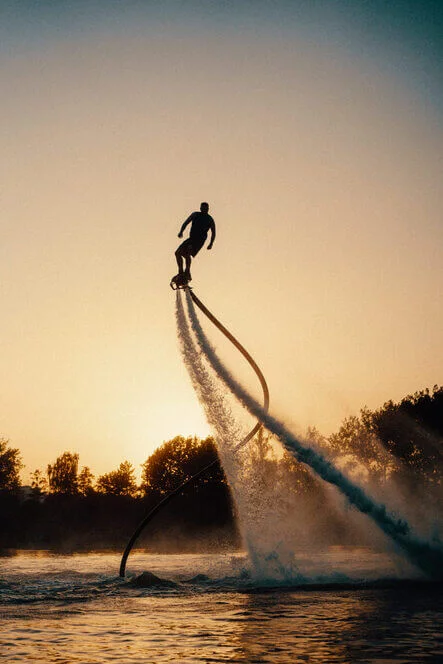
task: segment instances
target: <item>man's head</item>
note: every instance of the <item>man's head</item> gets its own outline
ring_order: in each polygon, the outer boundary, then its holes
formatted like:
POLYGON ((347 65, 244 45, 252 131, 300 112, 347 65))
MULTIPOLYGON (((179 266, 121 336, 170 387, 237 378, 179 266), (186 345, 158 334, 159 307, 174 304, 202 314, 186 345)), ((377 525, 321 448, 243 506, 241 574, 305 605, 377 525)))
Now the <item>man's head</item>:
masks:
POLYGON ((202 202, 200 206, 200 211, 204 213, 208 213, 209 209, 209 204, 206 202, 202 202))

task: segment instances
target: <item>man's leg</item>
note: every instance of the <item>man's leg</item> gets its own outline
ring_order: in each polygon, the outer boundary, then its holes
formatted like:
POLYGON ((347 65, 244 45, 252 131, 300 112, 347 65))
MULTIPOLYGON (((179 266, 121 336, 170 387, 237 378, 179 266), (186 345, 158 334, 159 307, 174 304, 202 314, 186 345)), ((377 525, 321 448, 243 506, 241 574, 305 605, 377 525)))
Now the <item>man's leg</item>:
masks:
POLYGON ((179 274, 182 274, 184 270, 183 269, 183 255, 181 250, 181 246, 175 251, 175 255, 179 271, 179 274))
POLYGON ((190 271, 191 263, 192 258, 190 253, 186 255, 185 254, 186 269, 185 273, 188 279, 191 280, 191 275, 190 271))

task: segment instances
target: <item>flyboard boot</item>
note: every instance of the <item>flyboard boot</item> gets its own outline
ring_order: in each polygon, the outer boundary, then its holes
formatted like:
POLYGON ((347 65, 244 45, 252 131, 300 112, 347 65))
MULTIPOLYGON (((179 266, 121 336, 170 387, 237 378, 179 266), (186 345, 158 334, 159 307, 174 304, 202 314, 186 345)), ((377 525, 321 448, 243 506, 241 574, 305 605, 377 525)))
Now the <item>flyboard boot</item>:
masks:
POLYGON ((184 272, 180 272, 171 279, 170 285, 173 290, 182 289, 186 288, 189 282, 192 279, 189 270, 184 272))

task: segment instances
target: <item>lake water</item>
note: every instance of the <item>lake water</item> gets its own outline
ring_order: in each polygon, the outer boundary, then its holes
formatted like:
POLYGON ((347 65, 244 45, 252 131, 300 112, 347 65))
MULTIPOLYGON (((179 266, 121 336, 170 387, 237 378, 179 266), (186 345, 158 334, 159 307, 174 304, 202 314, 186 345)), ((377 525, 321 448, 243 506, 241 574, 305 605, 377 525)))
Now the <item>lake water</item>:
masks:
POLYGON ((195 663, 199 662, 290 663, 443 663, 443 605, 441 585, 403 578, 381 554, 336 548, 322 554, 305 553, 305 568, 316 569, 315 577, 277 584, 269 579, 260 581, 251 577, 246 557, 241 554, 205 555, 156 555, 141 553, 130 554, 127 579, 118 578, 119 554, 94 554, 54 555, 43 552, 20 552, 0 558, 0 660, 7 662, 82 663, 139 662, 160 664, 164 662, 195 663), (130 582, 140 573, 147 570, 176 583, 173 587, 133 587, 130 582))

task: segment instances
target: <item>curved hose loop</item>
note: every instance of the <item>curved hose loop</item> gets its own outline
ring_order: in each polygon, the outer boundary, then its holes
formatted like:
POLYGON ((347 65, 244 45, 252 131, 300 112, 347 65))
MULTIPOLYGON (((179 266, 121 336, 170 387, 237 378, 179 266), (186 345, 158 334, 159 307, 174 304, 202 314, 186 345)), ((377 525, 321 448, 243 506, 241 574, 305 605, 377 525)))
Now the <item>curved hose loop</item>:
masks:
MULTIPOLYGON (((205 306, 194 293, 192 289, 187 287, 187 296, 189 294, 195 304, 205 315, 228 339, 239 351, 245 358, 256 374, 260 382, 263 393, 263 409, 267 412, 269 408, 269 392, 267 384, 263 374, 258 366, 252 357, 240 343, 205 306)), ((262 427, 262 423, 258 421, 255 426, 247 436, 236 446, 235 451, 244 446, 262 427)))
MULTIPOLYGON (((157 513, 170 502, 170 500, 188 486, 193 484, 208 471, 218 462, 218 458, 216 458, 162 499, 144 518, 139 524, 130 539, 126 547, 121 560, 119 573, 120 577, 125 577, 126 565, 128 556, 140 534, 157 513)), ((267 384, 263 374, 258 366, 251 356, 240 343, 205 306, 188 286, 186 290, 190 295, 196 305, 207 317, 228 339, 239 351, 246 359, 256 374, 260 382, 263 393, 263 408, 267 413, 269 406, 269 392, 267 384)), ((250 432, 236 446, 234 451, 238 450, 246 444, 262 427, 262 423, 259 420, 250 432)))

